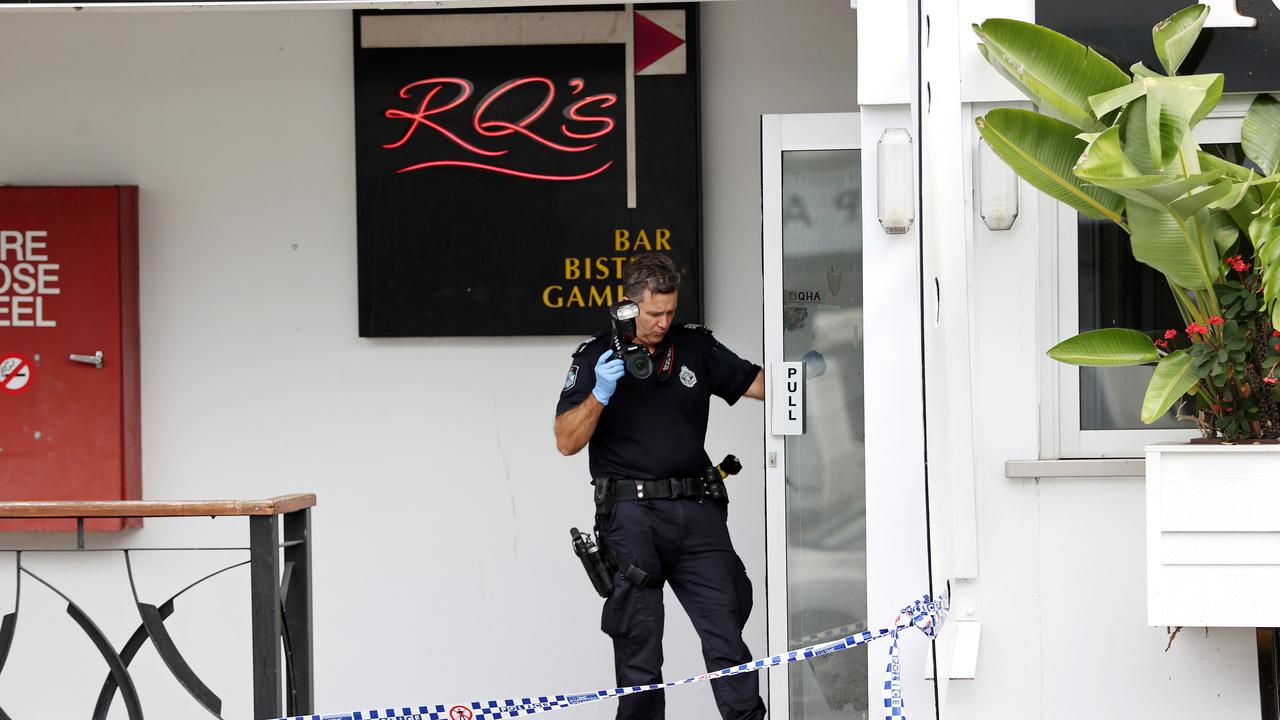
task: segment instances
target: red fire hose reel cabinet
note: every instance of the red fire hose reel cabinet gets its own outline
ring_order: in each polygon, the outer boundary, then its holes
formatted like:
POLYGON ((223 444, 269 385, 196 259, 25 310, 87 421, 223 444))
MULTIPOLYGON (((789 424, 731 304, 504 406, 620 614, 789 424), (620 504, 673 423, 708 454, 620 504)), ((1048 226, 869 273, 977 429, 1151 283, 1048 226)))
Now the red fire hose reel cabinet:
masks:
MULTIPOLYGON (((137 187, 115 187, 0 187, 0 501, 51 500, 141 500, 137 187)), ((75 531, 75 520, 0 520, 0 532, 36 530, 75 531)), ((138 520, 88 519, 86 530, 116 530, 139 524, 138 520)))

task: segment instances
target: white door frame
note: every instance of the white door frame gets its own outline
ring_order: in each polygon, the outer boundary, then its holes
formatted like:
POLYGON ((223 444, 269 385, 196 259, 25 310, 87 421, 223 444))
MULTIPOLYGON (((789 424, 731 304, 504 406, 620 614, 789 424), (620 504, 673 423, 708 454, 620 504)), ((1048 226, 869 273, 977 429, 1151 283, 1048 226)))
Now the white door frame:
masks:
MULTIPOLYGON (((914 229, 904 235, 886 235, 876 219, 876 143, 886 127, 911 128, 908 105, 864 107, 862 113, 763 115, 761 123, 764 292, 764 364, 783 359, 782 310, 783 301, 782 252, 783 211, 782 152, 797 150, 861 149, 862 187, 864 358, 865 375, 868 614, 872 628, 888 626, 901 607, 929 590, 929 578, 924 469, 919 238, 914 229)), ((787 651, 785 440, 765 429, 767 644, 770 655, 787 651)), ((933 683, 925 678, 928 640, 912 630, 902 637, 903 692, 909 715, 920 718, 935 716, 933 683)), ((882 688, 888 648, 886 640, 869 647, 868 677, 870 718, 883 713, 882 688)), ((768 676, 768 692, 771 720, 789 720, 788 672, 780 668, 768 676)), ((772 392, 766 392, 766 418, 772 418, 772 392)))

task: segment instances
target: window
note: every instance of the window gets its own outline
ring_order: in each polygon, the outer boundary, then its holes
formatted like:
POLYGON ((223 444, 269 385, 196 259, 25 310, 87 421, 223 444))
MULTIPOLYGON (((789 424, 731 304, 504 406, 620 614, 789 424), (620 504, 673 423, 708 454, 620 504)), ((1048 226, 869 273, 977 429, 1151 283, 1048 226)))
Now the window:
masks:
MULTIPOLYGON (((1068 207, 1049 201, 1047 220, 1055 229, 1058 293, 1048 290, 1044 301, 1057 304, 1056 331, 1048 341, 1052 344, 1081 332, 1109 327, 1129 327, 1156 335, 1171 327, 1182 331, 1183 323, 1169 289, 1159 273, 1133 259, 1126 234, 1111 223, 1082 217, 1068 207)), ((1139 457, 1148 443, 1183 441, 1198 434, 1192 422, 1177 419, 1179 403, 1153 425, 1142 424, 1138 414, 1153 368, 1148 366, 1125 368, 1079 368, 1045 360, 1056 386, 1056 410, 1047 409, 1045 419, 1051 429, 1042 457, 1139 457)), ((1203 149, 1238 163, 1244 159, 1239 143, 1241 123, 1252 96, 1228 96, 1195 131, 1203 149)))

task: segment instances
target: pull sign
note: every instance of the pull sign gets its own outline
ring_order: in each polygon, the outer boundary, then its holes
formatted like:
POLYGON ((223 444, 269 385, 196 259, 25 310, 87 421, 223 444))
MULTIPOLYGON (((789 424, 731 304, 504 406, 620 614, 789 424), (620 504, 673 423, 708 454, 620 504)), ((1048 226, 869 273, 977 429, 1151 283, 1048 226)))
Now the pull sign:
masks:
POLYGON ((803 362, 772 362, 771 366, 772 384, 772 412, 771 435, 799 435, 804 433, 804 380, 805 374, 803 362))

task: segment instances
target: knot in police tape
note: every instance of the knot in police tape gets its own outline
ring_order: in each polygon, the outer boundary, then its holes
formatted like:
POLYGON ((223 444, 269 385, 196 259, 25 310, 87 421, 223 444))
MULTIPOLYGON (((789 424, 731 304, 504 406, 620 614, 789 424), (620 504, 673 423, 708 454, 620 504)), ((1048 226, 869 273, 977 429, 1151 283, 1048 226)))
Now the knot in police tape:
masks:
POLYGON ((948 613, 948 598, 944 593, 937 601, 926 595, 901 610, 892 627, 853 633, 839 639, 808 646, 770 657, 757 659, 740 665, 664 683, 599 690, 588 692, 460 703, 435 704, 340 713, 293 716, 276 720, 494 720, 532 715, 613 698, 748 673, 832 654, 851 648, 861 646, 886 636, 891 637, 884 683, 885 720, 901 720, 906 718, 902 689, 901 665, 899 655, 899 634, 913 626, 931 640, 935 639, 948 613))

